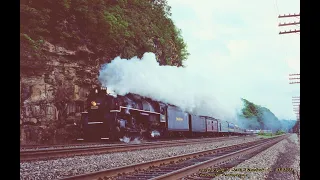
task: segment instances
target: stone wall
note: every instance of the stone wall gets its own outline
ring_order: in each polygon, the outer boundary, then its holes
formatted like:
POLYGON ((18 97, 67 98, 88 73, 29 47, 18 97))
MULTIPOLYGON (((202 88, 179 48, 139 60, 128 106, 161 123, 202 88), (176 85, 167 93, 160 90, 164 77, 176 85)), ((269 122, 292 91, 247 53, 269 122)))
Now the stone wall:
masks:
MULTIPOLYGON (((85 106, 86 96, 92 84, 96 83, 95 79, 97 79, 98 66, 85 66, 70 60, 70 56, 76 56, 77 52, 55 47, 46 41, 44 48, 49 54, 46 71, 41 76, 27 76, 22 74, 20 78, 20 140, 21 144, 56 143, 66 141, 70 141, 77 138, 81 113, 85 110, 85 106), (68 101, 65 107, 67 116, 62 122, 59 118, 59 110, 55 104, 56 97, 55 93, 58 86, 67 86, 71 88, 71 101, 68 101)), ((85 50, 89 52, 90 51, 83 47, 79 50, 85 50)))
MULTIPOLYGON (((52 100, 54 99, 52 85, 44 82, 44 77, 38 77, 36 78, 21 78, 21 105, 20 109, 21 115, 20 121, 21 129, 21 144, 36 143, 43 143, 41 135, 42 135, 51 128, 57 128, 57 125, 60 123, 58 117, 59 111, 52 100)), ((72 86, 74 90, 74 95, 73 101, 67 103, 66 110, 67 118, 64 123, 65 126, 70 125, 79 124, 81 113, 85 110, 85 105, 86 93, 88 92, 88 88, 73 84, 72 86)), ((49 140, 53 142, 53 139, 49 140)))
MULTIPOLYGON (((45 41, 41 48, 46 58, 45 67, 43 67, 43 74, 39 73, 35 75, 31 73, 21 73, 20 78, 20 144, 58 143, 72 140, 79 137, 79 124, 81 113, 85 108, 86 95, 89 91, 92 85, 99 85, 97 78, 101 63, 109 62, 111 59, 97 56, 85 46, 80 46, 73 50, 69 50, 63 47, 57 46, 45 41), (72 100, 67 103, 66 107, 66 116, 63 120, 59 119, 59 110, 55 103, 59 99, 56 94, 58 87, 66 87, 71 88, 72 100)), ((161 49, 156 46, 153 41, 150 41, 156 49, 156 56, 160 59, 163 54, 161 49)), ((31 58, 29 62, 33 62, 31 58)))

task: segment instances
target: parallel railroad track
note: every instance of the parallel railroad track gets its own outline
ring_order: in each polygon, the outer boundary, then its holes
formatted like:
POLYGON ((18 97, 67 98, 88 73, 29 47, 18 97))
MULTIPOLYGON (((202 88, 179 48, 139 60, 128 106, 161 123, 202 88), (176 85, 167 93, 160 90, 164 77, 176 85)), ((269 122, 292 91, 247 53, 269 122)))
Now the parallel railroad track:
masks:
POLYGON ((250 158, 258 153, 288 137, 287 135, 277 137, 259 140, 251 142, 240 144, 209 150, 183 155, 167 158, 121 167, 79 175, 63 178, 63 180, 88 180, 125 179, 153 179, 151 180, 160 179, 210 179, 217 175, 222 173, 228 169, 235 166, 246 159, 250 158), (209 167, 212 169, 223 168, 223 171, 209 172, 200 172, 209 167))
POLYGON ((87 143, 78 143, 62 144, 45 145, 20 145, 20 149, 21 151, 28 150, 40 149, 51 148, 63 148, 73 146, 85 146, 100 145, 100 144, 102 145, 103 143, 91 143, 85 142, 87 143))
MULTIPOLYGON (((20 151, 36 150, 45 149, 49 149, 57 148, 55 149, 61 148, 80 147, 84 146, 105 145, 109 145, 124 144, 126 143, 116 142, 111 142, 107 141, 105 142, 101 141, 103 142, 83 142, 79 143, 78 141, 76 144, 76 142, 61 144, 56 144, 38 145, 34 144, 30 145, 20 145, 20 151)), ((214 138, 191 138, 193 139, 185 138, 176 138, 168 140, 169 139, 159 139, 147 141, 144 143, 164 142, 181 141, 198 140, 203 139, 201 140, 212 139, 216 139, 214 138)), ((233 137, 239 137, 237 136, 229 136, 230 138, 233 137)), ((223 137, 216 137, 219 138, 225 138, 223 137)), ((249 136, 253 136, 255 135, 251 135, 249 136)))
POLYGON ((185 145, 199 143, 211 142, 215 142, 223 140, 232 140, 237 139, 242 137, 223 137, 221 138, 198 139, 188 140, 166 141, 153 142, 149 142, 138 144, 113 144, 97 146, 87 147, 78 147, 64 148, 44 149, 28 150, 24 150, 20 151, 20 162, 30 161, 35 160, 43 160, 73 156, 81 155, 100 154, 105 153, 122 152, 134 150, 138 150, 154 148, 169 147, 185 145))

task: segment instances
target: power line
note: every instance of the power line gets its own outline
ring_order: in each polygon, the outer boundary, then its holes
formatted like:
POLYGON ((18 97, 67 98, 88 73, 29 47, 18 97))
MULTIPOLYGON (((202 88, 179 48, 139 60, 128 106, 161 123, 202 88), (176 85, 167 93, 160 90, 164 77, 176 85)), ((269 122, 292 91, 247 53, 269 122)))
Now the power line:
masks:
POLYGON ((295 30, 297 29, 293 30, 279 32, 279 34, 285 34, 294 33, 298 33, 301 31, 299 30, 295 30))
MULTIPOLYGON (((280 27, 285 26, 296 25, 300 24, 300 20, 299 22, 293 21, 295 22, 283 23, 279 23, 278 27, 279 26, 280 27)), ((298 14, 294 14, 290 15, 292 14, 284 15, 278 15, 278 18, 285 18, 296 17, 300 17, 300 13, 298 14)), ((284 31, 280 31, 279 34, 287 34, 296 33, 300 33, 300 30, 294 29, 295 30, 284 31)))
POLYGON ((288 84, 300 84, 300 82, 291 82, 288 84))
POLYGON ((279 23, 278 27, 279 25, 280 27, 283 26, 296 25, 301 23, 299 22, 293 22, 289 23, 279 23))
MULTIPOLYGON (((289 76, 291 76, 291 77, 289 77, 289 80, 300 80, 300 77, 292 77, 292 76, 300 76, 300 74, 289 74, 289 76), (292 77, 292 78, 291 78, 292 77)), ((294 82, 289 82, 289 84, 299 84, 300 82, 297 81, 294 81, 294 82)))
POLYGON ((279 15, 278 18, 282 18, 291 17, 300 17, 300 13, 296 14, 294 14, 290 15, 292 14, 284 15, 286 14, 282 15, 279 15))

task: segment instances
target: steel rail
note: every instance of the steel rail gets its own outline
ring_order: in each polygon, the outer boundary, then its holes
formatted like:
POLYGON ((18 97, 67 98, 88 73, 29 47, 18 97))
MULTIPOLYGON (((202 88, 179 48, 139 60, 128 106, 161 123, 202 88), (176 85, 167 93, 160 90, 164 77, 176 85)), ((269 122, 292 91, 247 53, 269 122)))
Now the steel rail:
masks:
POLYGON ((254 145, 250 147, 233 152, 205 161, 198 164, 194 164, 194 165, 183 168, 166 174, 150 179, 151 180, 172 179, 178 179, 192 175, 198 173, 201 169, 205 169, 209 167, 216 166, 217 166, 233 159, 237 159, 242 156, 252 153, 267 146, 273 145, 284 139, 285 138, 280 138, 278 139, 274 139, 270 141, 264 142, 261 144, 254 145))
POLYGON ((176 146, 187 145, 191 144, 217 142, 217 141, 238 139, 244 137, 235 137, 229 138, 221 138, 201 139, 181 141, 155 142, 150 142, 138 144, 126 144, 108 145, 104 146, 82 147, 60 148, 51 149, 33 150, 28 150, 20 151, 20 162, 30 161, 35 160, 45 160, 49 159, 66 157, 71 156, 87 155, 107 153, 122 152, 136 150, 140 150, 154 148, 171 147, 176 146))
POLYGON ((156 160, 143 163, 135 164, 121 167, 104 170, 78 175, 67 177, 60 179, 61 180, 99 180, 103 179, 114 178, 123 175, 137 172, 141 172, 143 170, 152 169, 156 167, 160 167, 165 165, 172 164, 186 160, 199 157, 210 154, 223 152, 237 148, 246 146, 251 145, 255 145, 263 142, 270 141, 274 139, 283 139, 286 137, 280 136, 279 136, 271 138, 265 139, 239 144, 223 147, 215 149, 208 150, 176 156, 168 158, 164 158, 156 160))

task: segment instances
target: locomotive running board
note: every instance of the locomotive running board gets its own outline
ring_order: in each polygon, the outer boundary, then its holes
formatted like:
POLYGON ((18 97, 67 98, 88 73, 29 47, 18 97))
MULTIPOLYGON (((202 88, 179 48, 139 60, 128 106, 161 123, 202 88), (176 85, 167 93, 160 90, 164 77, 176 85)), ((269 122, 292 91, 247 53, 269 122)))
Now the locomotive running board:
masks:
POLYGON ((135 110, 136 111, 149 113, 156 114, 160 115, 160 113, 148 111, 137 109, 128 107, 120 106, 120 109, 118 110, 110 110, 110 112, 121 112, 121 109, 126 109, 135 110))

